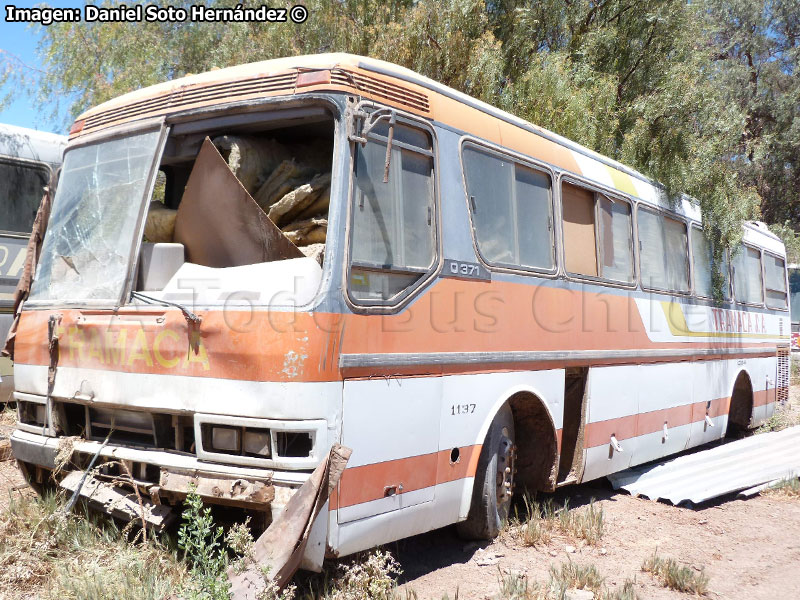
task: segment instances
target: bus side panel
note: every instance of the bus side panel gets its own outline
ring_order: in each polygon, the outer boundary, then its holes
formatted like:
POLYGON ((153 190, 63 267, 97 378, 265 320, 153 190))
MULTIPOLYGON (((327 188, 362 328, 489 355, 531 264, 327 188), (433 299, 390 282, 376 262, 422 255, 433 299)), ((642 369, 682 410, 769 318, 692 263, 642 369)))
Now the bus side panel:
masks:
POLYGON ((686 449, 689 439, 693 405, 692 363, 686 362, 639 365, 638 407, 639 411, 635 435, 637 436, 634 446, 631 466, 641 464, 686 449))
MULTIPOLYGON (((330 539, 336 553, 344 555, 455 523, 466 518, 471 498, 476 467, 484 438, 497 411, 510 396, 522 392, 542 400, 557 430, 561 428, 564 385, 564 370, 557 370, 358 380, 346 380, 343 416, 343 443, 354 450, 340 484, 338 518, 330 539), (403 482, 403 490, 386 497, 377 497, 384 489, 403 482), (436 414, 431 413, 430 406, 435 406, 436 414), (392 406, 403 407, 401 413, 392 406)), ((518 443, 533 443, 537 441, 518 438, 518 443)))
POLYGON ((720 439, 725 435, 731 392, 736 373, 736 359, 731 360, 719 360, 697 361, 692 364, 692 384, 694 400, 689 447, 696 446, 720 439), (710 423, 706 419, 707 415, 710 423))
POLYGON ((775 356, 762 358, 746 359, 744 367, 750 376, 753 389, 753 412, 751 426, 756 427, 764 423, 774 412, 776 397, 777 365, 777 360, 775 356))
POLYGON ((338 523, 344 523, 433 500, 438 460, 439 421, 442 378, 435 376, 345 380, 343 394, 342 443, 353 451, 340 483, 338 501, 338 523))
POLYGON ((616 366, 591 368, 589 380, 589 395, 584 444, 586 460, 582 481, 588 481, 628 467, 632 458, 638 407, 639 367, 635 365, 616 366), (615 449, 610 442, 612 434, 622 447, 622 452, 615 449))

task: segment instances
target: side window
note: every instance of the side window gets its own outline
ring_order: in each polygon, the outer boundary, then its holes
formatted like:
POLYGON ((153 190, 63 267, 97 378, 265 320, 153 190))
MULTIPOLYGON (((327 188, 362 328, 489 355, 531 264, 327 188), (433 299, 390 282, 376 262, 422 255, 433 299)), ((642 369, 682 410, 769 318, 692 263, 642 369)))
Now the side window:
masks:
MULTIPOLYGON (((712 271, 716 266, 713 262, 712 245, 700 228, 692 226, 691 232, 693 271, 695 292, 700 296, 709 298, 713 297, 712 271)), ((724 278, 723 291, 723 299, 730 300, 730 268, 727 250, 724 254, 723 263, 719 268, 724 278)))
POLYGON ((0 213, 0 231, 4 231, 29 234, 44 192, 43 188, 47 185, 49 174, 45 167, 18 163, 7 160, 0 160, 0 198, 3 204, 3 209, 0 213))
POLYGON ((763 256, 765 279, 766 295, 766 304, 768 308, 783 309, 787 308, 785 263, 784 259, 764 253, 763 256))
POLYGON ((598 246, 600 258, 601 277, 630 283, 634 281, 634 270, 631 215, 631 207, 627 202, 611 199, 599 194, 597 200, 599 219, 600 242, 598 246))
POLYGON ((677 292, 687 292, 689 288, 688 265, 688 244, 686 227, 684 223, 648 209, 640 208, 637 213, 638 219, 638 240, 640 251, 642 285, 647 288, 677 292))
POLYGON ((598 277, 597 252, 597 243, 595 234, 594 213, 594 195, 591 191, 566 183, 562 185, 562 207, 565 266, 567 272, 598 277))
MULTIPOLYGON (((387 136, 371 132, 365 145, 356 144, 355 179, 352 213, 350 288, 352 297, 357 300, 379 302, 390 300, 412 285, 429 271, 435 261, 435 210, 432 141, 429 133, 396 123, 388 165, 388 181, 384 183, 387 165, 387 136)), ((385 129, 375 128, 383 133, 385 129)))
POLYGON ((750 247, 742 245, 737 250, 732 258, 735 298, 737 302, 756 304, 762 303, 762 279, 760 251, 750 247))
POLYGON ((627 202, 616 200, 569 183, 563 183, 562 188, 562 210, 565 254, 565 268, 569 273, 600 277, 606 279, 628 283, 634 280, 631 216, 631 207, 627 202))
POLYGON ((554 252, 552 231, 551 194, 551 181, 549 175, 467 145, 463 151, 463 163, 472 219, 478 250, 487 263, 500 266, 519 266, 548 270, 554 268, 554 252))

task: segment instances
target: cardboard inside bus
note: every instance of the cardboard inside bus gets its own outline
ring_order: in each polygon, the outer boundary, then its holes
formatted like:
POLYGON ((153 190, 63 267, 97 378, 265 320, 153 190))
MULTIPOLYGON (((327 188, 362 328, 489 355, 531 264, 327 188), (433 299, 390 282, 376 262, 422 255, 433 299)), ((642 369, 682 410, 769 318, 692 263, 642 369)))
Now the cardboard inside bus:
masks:
POLYGON ((164 299, 181 300, 181 280, 212 278, 224 289, 242 289, 238 283, 259 281, 258 266, 277 261, 291 261, 285 275, 309 275, 318 281, 325 253, 334 133, 334 117, 324 109, 312 107, 305 110, 277 111, 261 116, 253 114, 174 125, 165 146, 153 195, 147 214, 136 282, 137 292, 164 292, 164 299))

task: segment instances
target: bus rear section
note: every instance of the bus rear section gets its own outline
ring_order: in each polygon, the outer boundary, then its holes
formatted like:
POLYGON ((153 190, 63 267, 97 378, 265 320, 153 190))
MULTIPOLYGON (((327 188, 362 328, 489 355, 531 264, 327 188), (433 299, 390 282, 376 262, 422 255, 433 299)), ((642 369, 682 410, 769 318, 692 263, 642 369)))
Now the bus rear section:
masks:
MULTIPOLYGON (((5 341, 13 322, 13 302, 15 289, 24 269, 27 244, 37 211, 45 189, 49 184, 59 166, 66 141, 65 137, 14 126, 0 124, 0 340, 5 341)), ((12 363, 9 357, 0 357, 0 404, 7 402, 11 397, 14 388, 12 363)))

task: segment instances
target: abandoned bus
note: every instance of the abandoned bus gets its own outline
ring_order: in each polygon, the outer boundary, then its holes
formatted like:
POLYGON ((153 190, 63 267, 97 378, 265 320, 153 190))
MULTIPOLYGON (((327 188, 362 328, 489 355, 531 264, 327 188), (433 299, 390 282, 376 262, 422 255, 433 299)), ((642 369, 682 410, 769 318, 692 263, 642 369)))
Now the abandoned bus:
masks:
MULTIPOLYGON (((65 137, 29 129, 0 124, 0 340, 5 340, 13 320, 13 294, 23 270, 28 239, 44 190, 61 161, 62 153, 67 141, 65 137)), ((13 392, 13 373, 11 360, 0 356, 0 403, 6 402, 13 392)))
POLYGON ((593 479, 761 424, 787 394, 789 321, 784 246, 762 223, 746 223, 742 243, 725 259, 722 298, 712 293, 712 254, 698 208, 689 198, 673 207, 641 173, 396 65, 351 55, 334 54, 272 60, 195 75, 133 92, 87 111, 73 125, 41 257, 16 338, 15 367, 19 425, 12 438, 13 451, 34 486, 54 478, 66 488, 95 455, 106 462, 94 479, 113 478, 124 462, 144 500, 161 516, 180 503, 192 481, 207 502, 276 514, 337 442, 353 450, 346 468, 312 531, 303 565, 318 569, 324 554, 339 556, 454 523, 473 539, 496 536, 515 489, 544 490, 593 479), (68 436, 72 461, 53 476, 57 452, 68 436))

